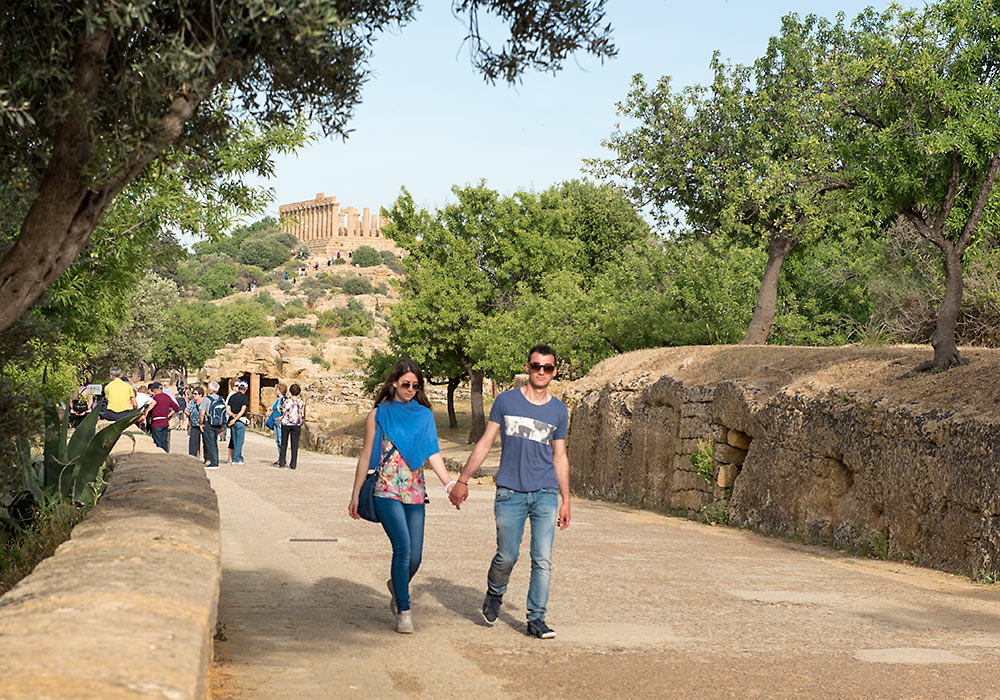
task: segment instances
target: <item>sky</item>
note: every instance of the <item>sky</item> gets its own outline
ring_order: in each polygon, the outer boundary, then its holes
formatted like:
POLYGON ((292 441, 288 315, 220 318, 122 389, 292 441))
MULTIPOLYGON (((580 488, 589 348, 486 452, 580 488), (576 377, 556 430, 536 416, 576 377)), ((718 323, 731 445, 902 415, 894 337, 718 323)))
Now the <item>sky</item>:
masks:
POLYGON ((293 155, 276 157, 275 177, 254 183, 274 190, 276 197, 270 213, 277 214, 277 205, 311 199, 321 192, 351 207, 390 207, 405 185, 418 205, 431 211, 455 200, 450 188, 482 182, 506 195, 519 190, 540 191, 565 180, 582 177, 582 159, 611 156, 601 145, 617 128, 616 103, 625 97, 633 74, 642 73, 649 85, 668 74, 675 89, 711 81, 710 61, 714 51, 735 63, 750 63, 764 52, 769 38, 779 31, 781 17, 789 13, 854 17, 867 6, 884 9, 888 1, 742 0, 608 0, 605 17, 613 26, 618 56, 603 63, 587 55, 572 56, 559 73, 527 73, 520 85, 488 84, 473 69, 464 39, 466 26, 450 13, 450 0, 428 0, 412 23, 380 37, 375 43, 370 77, 351 123, 349 139, 322 136, 293 155))

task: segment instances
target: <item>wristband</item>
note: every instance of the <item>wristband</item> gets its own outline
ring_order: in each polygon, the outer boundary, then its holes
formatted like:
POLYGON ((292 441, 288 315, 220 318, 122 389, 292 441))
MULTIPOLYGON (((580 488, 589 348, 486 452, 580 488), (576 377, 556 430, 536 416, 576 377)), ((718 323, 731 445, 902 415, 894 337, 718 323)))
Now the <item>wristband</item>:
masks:
POLYGON ((468 481, 464 481, 464 482, 459 479, 458 481, 457 479, 457 483, 459 483, 467 486, 468 485, 468 481))
POLYGON ((450 494, 450 491, 453 486, 457 483, 455 480, 452 480, 447 484, 444 486, 446 494, 450 494))

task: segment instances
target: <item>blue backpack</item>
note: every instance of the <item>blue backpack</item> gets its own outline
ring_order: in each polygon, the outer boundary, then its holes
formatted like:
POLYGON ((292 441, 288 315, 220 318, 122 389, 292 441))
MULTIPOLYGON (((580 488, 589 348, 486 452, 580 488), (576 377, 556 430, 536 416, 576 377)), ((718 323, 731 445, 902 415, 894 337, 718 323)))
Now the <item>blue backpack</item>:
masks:
POLYGON ((216 395, 210 398, 210 403, 208 413, 208 422, 211 427, 220 427, 224 425, 226 416, 226 405, 225 401, 216 395))

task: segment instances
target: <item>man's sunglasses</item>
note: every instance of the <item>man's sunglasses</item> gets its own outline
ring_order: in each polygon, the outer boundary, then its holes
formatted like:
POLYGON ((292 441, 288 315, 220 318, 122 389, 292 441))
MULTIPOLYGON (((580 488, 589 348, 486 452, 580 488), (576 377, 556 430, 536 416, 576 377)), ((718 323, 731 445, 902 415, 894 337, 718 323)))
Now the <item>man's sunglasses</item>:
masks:
POLYGON ((547 374, 552 374, 556 369, 555 365, 551 364, 544 364, 536 362, 532 362, 527 366, 534 372, 542 371, 547 374))

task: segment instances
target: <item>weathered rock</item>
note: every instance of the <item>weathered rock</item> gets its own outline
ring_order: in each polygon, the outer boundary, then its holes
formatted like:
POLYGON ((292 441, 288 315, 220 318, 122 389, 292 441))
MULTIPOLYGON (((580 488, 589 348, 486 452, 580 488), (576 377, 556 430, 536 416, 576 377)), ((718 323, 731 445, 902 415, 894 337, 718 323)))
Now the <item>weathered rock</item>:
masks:
POLYGON ((734 484, 736 478, 739 473, 739 467, 734 464, 720 464, 718 469, 717 478, 717 485, 722 488, 731 488, 734 484))
POLYGON ((727 431, 726 442, 731 446, 741 450, 745 451, 749 448, 751 440, 749 436, 735 429, 731 429, 727 431))
POLYGON ((737 448, 725 443, 715 443, 714 450, 714 455, 716 460, 722 463, 738 465, 743 465, 748 451, 737 448))

